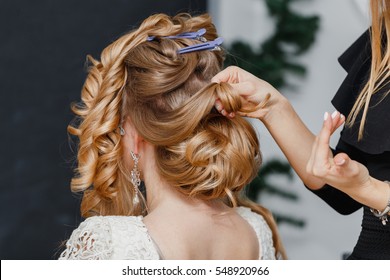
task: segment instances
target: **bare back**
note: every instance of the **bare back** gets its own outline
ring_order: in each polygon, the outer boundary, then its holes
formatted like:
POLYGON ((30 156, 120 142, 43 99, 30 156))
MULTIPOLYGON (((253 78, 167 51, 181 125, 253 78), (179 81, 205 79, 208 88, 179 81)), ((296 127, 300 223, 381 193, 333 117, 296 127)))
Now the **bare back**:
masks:
POLYGON ((167 215, 163 213, 152 214, 145 217, 144 222, 148 230, 150 235, 160 250, 163 258, 168 259, 259 259, 260 254, 259 249, 259 241, 254 230, 248 222, 233 209, 227 208, 226 211, 216 211, 209 209, 202 211, 178 211, 173 214, 167 215))

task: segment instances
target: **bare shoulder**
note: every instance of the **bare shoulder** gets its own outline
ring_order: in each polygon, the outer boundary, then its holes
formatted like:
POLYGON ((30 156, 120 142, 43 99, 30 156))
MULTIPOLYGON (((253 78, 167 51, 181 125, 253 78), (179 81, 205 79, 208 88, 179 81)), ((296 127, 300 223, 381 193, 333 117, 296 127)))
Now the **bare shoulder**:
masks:
POLYGON ((247 207, 236 207, 236 211, 241 217, 247 221, 247 222, 252 228, 256 234, 258 241, 259 245, 260 255, 262 259, 275 259, 275 250, 273 242, 273 234, 271 229, 266 221, 263 216, 253 211, 247 207))

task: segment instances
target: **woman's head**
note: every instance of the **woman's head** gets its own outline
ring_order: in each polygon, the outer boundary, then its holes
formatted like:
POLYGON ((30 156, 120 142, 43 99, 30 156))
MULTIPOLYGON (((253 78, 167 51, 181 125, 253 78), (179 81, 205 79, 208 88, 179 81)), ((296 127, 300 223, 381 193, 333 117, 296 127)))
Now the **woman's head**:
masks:
POLYGON ((211 84, 210 79, 221 70, 224 52, 207 50, 180 54, 179 49, 201 43, 198 39, 176 38, 166 38, 186 32, 194 32, 204 28, 207 32, 202 36, 208 41, 212 41, 218 37, 209 15, 191 17, 184 13, 172 18, 166 15, 159 14, 150 17, 143 22, 139 28, 123 36, 103 50, 100 61, 90 58, 92 65, 82 91, 82 103, 74 105, 73 109, 79 119, 79 125, 69 126, 69 132, 80 137, 77 174, 72 182, 72 190, 85 192, 82 203, 82 215, 87 216, 97 213, 102 215, 113 214, 119 215, 140 214, 143 209, 142 205, 132 205, 133 189, 129 180, 129 169, 124 158, 131 156, 123 153, 125 144, 119 133, 118 126, 129 120, 142 138, 155 147, 156 166, 160 176, 179 192, 206 200, 230 198, 233 202, 237 193, 256 175, 260 162, 259 144, 254 130, 243 118, 237 117, 233 119, 225 118, 213 109, 216 98, 220 99, 225 108, 230 111, 237 111, 241 105, 240 99, 228 84, 211 84))

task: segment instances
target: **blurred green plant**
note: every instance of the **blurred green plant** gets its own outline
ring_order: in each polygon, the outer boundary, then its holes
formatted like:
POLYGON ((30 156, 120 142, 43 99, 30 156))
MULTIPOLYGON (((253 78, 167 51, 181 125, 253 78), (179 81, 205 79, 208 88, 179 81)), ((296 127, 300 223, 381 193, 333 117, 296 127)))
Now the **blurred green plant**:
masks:
POLYGON ((306 67, 297 61, 297 57, 307 51, 311 47, 315 40, 316 31, 318 31, 320 19, 318 15, 307 16, 299 14, 291 8, 292 2, 303 0, 260 0, 265 2, 269 12, 271 19, 275 21, 275 30, 273 34, 256 49, 246 42, 238 41, 233 42, 227 49, 228 53, 226 60, 226 65, 236 65, 267 81, 277 88, 288 86, 286 75, 290 73, 303 77, 306 73, 306 67))
MULTIPOLYGON (((236 65, 267 81, 275 87, 279 89, 283 87, 291 87, 286 78, 288 74, 293 74, 304 77, 307 72, 306 67, 297 61, 297 57, 309 50, 315 41, 320 22, 319 16, 315 15, 308 16, 297 13, 291 6, 293 2, 302 0, 260 0, 264 1, 268 9, 271 19, 275 21, 275 31, 267 40, 260 44, 259 48, 255 49, 246 42, 238 41, 233 42, 227 49, 227 53, 226 66, 231 65, 236 65)), ((276 159, 264 163, 256 178, 246 187, 246 192, 248 197, 255 201, 261 200, 261 193, 267 193, 279 196, 285 199, 294 201, 298 200, 297 195, 287 190, 282 190, 288 188, 278 186, 273 184, 270 179, 271 175, 286 176, 291 180, 293 173, 292 169, 288 162, 276 159)), ((272 211, 278 224, 284 222, 299 227, 303 227, 305 223, 303 219, 277 213, 278 212, 272 211)))
MULTIPOLYGON (((278 159, 272 159, 263 164, 258 173, 258 175, 250 184, 246 186, 245 191, 247 197, 254 201, 259 201, 262 195, 267 193, 271 195, 276 195, 280 197, 285 199, 294 201, 298 200, 298 196, 294 193, 290 191, 285 190, 287 187, 280 187, 276 185, 271 182, 270 177, 274 175, 280 176, 284 176, 291 180, 293 177, 293 170, 288 162, 284 162, 278 159)), ((276 221, 279 224, 284 222, 298 227, 302 227, 306 224, 302 219, 279 213, 273 210, 273 214, 276 221)))

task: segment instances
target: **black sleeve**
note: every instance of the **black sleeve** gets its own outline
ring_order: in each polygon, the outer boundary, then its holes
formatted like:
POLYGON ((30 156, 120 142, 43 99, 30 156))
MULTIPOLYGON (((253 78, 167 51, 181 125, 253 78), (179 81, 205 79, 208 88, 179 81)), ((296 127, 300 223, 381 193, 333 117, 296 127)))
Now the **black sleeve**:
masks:
MULTIPOLYGON (((329 185, 326 185, 320 189, 316 190, 309 190, 318 196, 323 200, 330 206, 339 213, 345 215, 351 214, 361 208, 362 204, 356 201, 349 196, 343 192, 329 185)), ((351 146, 344 142, 340 138, 339 142, 334 150, 332 150, 333 154, 335 155, 341 152, 346 153, 352 159, 360 162, 364 165, 363 159, 360 155, 360 153, 355 147, 351 146)))

